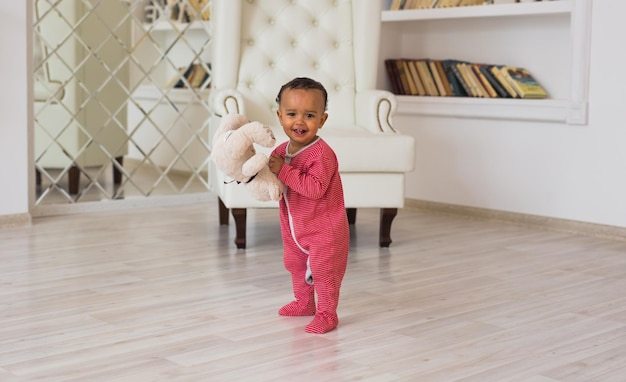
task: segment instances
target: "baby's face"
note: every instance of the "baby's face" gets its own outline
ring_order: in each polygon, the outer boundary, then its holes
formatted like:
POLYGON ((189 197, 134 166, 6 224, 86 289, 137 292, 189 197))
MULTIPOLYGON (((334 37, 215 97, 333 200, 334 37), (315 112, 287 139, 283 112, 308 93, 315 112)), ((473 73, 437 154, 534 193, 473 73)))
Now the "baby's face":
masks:
POLYGON ((285 89, 282 94, 279 108, 277 114, 282 127, 290 140, 290 147, 294 152, 308 145, 316 139, 318 130, 322 128, 328 116, 324 110, 325 108, 323 95, 321 91, 317 89, 285 89))

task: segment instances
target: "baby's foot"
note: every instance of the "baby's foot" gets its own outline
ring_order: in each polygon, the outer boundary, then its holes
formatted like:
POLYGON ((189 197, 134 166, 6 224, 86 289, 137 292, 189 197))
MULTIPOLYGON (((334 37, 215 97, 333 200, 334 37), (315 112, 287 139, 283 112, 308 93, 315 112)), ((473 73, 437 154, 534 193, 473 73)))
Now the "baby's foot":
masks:
POLYGON ((313 304, 306 305, 297 301, 293 301, 279 309, 278 314, 284 316, 310 316, 315 315, 315 305, 313 304))
POLYGON ((332 317, 327 317, 327 315, 321 314, 316 314, 312 321, 305 327, 305 331, 308 333, 322 334, 330 331, 337 327, 338 323, 338 319, 336 315, 332 317))

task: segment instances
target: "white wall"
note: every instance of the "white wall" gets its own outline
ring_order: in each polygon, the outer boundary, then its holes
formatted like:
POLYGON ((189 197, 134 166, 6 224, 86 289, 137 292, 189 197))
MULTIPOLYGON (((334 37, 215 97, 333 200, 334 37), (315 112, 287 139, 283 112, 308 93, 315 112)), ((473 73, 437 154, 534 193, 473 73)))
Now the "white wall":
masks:
MULTIPOLYGON (((417 139, 417 168, 409 177, 407 184, 407 198, 417 199, 626 227, 626 126, 624 115, 626 111, 626 94, 618 66, 626 60, 626 53, 615 39, 626 34, 623 16, 626 12, 626 2, 619 0, 595 0, 593 5, 589 121, 588 126, 500 121, 462 120, 400 116, 395 121, 403 131, 412 133, 417 139)), ((28 189, 29 175, 27 119, 26 10, 23 3, 18 1, 1 1, 0 6, 1 23, 0 70, 2 93, 0 131, 0 216, 26 213, 28 209, 28 189)))
POLYGON ((0 110, 0 217, 27 214, 29 209, 29 174, 34 171, 29 164, 28 125, 28 73, 31 67, 27 65, 27 43, 26 32, 31 23, 27 23, 27 8, 23 1, 1 1, 0 6, 0 58, 0 82, 2 86, 0 110))
POLYGON ((417 140, 416 170, 410 174, 407 183, 407 198, 514 212, 617 226, 626 227, 626 95, 623 79, 618 68, 626 58, 626 53, 615 39, 626 34, 626 24, 622 21, 626 10, 626 2, 619 0, 594 0, 592 15, 592 37, 590 81, 589 122, 587 126, 507 121, 428 118, 412 116, 399 116, 394 121, 402 131, 414 135, 417 140))

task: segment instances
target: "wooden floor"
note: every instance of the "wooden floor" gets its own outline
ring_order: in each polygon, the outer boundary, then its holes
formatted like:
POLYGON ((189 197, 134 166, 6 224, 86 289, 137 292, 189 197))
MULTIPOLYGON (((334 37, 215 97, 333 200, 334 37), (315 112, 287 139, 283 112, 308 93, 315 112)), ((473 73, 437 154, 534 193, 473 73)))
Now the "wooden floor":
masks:
POLYGON ((353 381, 626 381, 626 242, 577 236, 408 209, 401 209, 393 225, 391 248, 377 248, 378 211, 359 209, 339 309, 339 329, 323 335, 307 334, 302 330, 311 318, 280 318, 276 310, 291 299, 290 279, 282 264, 277 210, 250 211, 248 249, 237 251, 233 243, 235 225, 218 227, 217 202, 207 204, 125 210, 36 219, 31 227, 0 229, 0 381, 353 381))

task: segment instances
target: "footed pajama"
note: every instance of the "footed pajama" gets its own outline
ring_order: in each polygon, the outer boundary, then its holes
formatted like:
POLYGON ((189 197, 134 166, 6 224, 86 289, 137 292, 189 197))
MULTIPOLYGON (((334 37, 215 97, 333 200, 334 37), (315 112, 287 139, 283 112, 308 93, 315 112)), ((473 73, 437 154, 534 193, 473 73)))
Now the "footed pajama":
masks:
POLYGON ((295 300, 280 309, 279 314, 287 316, 297 316, 316 315, 305 330, 312 333, 325 333, 335 328, 338 324, 337 308, 342 280, 346 269, 349 246, 349 230, 343 198, 343 192, 335 155, 327 144, 320 139, 291 156, 286 155, 286 143, 277 147, 275 152, 287 159, 278 175, 280 179, 288 187, 280 203, 280 218, 284 249, 284 266, 291 274, 293 291, 295 300), (314 302, 317 293, 317 304, 314 302))

